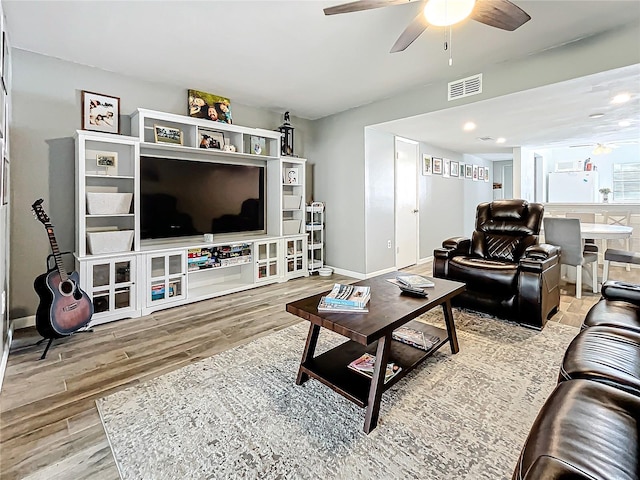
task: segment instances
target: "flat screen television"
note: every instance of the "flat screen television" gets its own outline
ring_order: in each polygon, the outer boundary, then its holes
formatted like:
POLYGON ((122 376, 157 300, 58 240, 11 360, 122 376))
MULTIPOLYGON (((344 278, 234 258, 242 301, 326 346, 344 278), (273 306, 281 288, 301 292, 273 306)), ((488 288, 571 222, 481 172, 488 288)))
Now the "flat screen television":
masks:
POLYGON ((141 225, 141 239, 155 239, 192 236, 207 233, 265 233, 265 166, 207 162, 203 161, 171 159, 151 156, 140 156, 141 225))

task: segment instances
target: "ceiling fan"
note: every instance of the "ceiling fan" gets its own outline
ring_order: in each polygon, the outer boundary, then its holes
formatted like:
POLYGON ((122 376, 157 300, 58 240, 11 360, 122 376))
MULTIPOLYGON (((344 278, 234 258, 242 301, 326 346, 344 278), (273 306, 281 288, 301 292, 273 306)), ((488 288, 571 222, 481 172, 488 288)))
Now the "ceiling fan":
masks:
MULTIPOLYGON (((422 3, 423 7, 420 12, 401 34, 391 49, 391 53, 403 51, 425 31, 430 25, 439 26, 450 26, 468 17, 474 20, 487 25, 505 30, 514 31, 532 18, 520 8, 508 0, 413 0, 414 3, 422 3)), ((411 3, 412 0, 359 0, 348 3, 326 8, 324 10, 325 15, 330 15, 360 11, 402 4, 411 3)))
POLYGON ((612 143, 594 143, 575 145, 571 145, 570 148, 593 147, 592 154, 597 155, 603 154, 607 154, 611 153, 613 149, 618 148, 620 144, 633 144, 638 142, 634 140, 628 141, 623 141, 612 143))

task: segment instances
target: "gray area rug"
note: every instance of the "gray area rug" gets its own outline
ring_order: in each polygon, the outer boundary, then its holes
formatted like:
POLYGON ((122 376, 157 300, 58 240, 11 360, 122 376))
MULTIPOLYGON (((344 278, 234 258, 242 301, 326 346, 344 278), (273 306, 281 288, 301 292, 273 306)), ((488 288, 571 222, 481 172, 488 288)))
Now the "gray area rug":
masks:
MULTIPOLYGON (((453 356, 447 345, 383 395, 379 425, 369 436, 363 433, 364 411, 313 379, 298 387, 294 383, 308 328, 307 321, 96 401, 123 479, 209 479, 213 478, 316 479, 510 479, 529 429, 543 403, 554 388, 563 351, 579 329, 550 322, 540 333, 510 323, 454 310, 461 352, 453 356)), ((317 353, 343 342, 344 338, 322 329, 317 353)), ((439 312, 423 316, 421 320, 440 326, 439 312)))

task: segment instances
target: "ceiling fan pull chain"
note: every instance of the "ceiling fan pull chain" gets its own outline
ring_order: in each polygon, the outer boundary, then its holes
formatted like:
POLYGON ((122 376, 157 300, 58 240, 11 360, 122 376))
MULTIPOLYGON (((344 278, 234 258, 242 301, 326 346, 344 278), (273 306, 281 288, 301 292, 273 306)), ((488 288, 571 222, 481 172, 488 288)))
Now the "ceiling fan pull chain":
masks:
POLYGON ((453 62, 452 57, 452 29, 450 25, 449 27, 449 47, 450 45, 449 52, 449 66, 452 66, 453 62))

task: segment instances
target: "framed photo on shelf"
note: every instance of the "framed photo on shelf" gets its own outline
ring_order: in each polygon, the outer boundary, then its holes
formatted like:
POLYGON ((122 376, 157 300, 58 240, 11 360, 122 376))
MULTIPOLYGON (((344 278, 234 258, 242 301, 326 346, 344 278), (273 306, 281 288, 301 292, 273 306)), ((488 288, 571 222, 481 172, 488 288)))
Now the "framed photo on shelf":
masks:
POLYGON ((183 145, 183 134, 182 130, 178 128, 165 126, 154 124, 154 138, 156 143, 168 143, 178 145, 183 145))
POLYGON ((433 157, 433 174, 441 175, 443 166, 442 165, 442 158, 437 157, 433 157))
POLYGON ((443 177, 449 177, 450 175, 450 167, 451 163, 450 159, 445 159, 447 158, 443 159, 443 177))
POLYGON ((293 185, 299 185, 299 168, 295 167, 289 167, 284 169, 283 174, 283 183, 293 185))
POLYGON ((459 162, 455 161, 451 161, 450 166, 450 176, 453 177, 459 177, 459 162))
POLYGON ((432 175, 432 160, 433 160, 431 155, 423 154, 422 163, 422 175, 424 176, 428 175, 432 175))
POLYGON ((255 136, 251 135, 250 138, 250 153, 256 155, 268 155, 266 147, 266 137, 255 136))
POLYGON ((82 129, 87 130, 118 134, 120 133, 120 125, 119 121, 120 107, 120 98, 83 90, 81 93, 82 107, 82 129))
POLYGON ((118 156, 117 152, 96 152, 96 164, 101 172, 103 168, 106 175, 117 175, 117 166, 118 156))
POLYGON ((201 91, 188 89, 188 112, 189 116, 197 118, 202 118, 225 123, 232 124, 231 104, 228 98, 201 91))
POLYGON ((225 143, 224 140, 224 136, 223 132, 212 130, 201 129, 199 131, 199 147, 204 148, 223 149, 225 143))
POLYGON ((473 178, 473 175, 472 170, 473 166, 470 164, 465 164, 465 169, 464 174, 465 178, 469 178, 469 179, 473 178))

